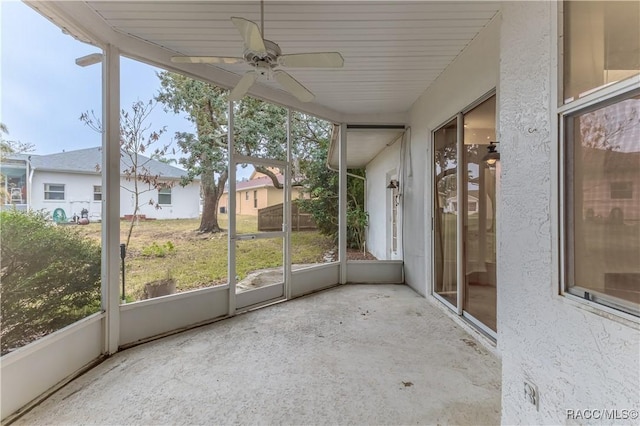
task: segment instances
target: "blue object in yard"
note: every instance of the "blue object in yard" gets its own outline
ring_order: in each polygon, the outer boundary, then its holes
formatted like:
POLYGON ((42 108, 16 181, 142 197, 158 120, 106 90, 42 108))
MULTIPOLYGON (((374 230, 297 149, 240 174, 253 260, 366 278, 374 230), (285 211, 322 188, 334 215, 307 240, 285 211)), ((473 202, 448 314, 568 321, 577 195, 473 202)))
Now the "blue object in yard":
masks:
POLYGON ((56 223, 62 223, 67 222, 67 219, 65 211, 61 208, 56 208, 53 213, 53 221, 56 223))

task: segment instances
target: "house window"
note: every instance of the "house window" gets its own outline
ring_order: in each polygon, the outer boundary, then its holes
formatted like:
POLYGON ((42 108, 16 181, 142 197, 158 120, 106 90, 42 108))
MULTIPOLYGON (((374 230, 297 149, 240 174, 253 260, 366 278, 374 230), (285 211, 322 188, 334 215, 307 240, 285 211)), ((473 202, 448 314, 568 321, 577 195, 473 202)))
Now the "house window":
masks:
POLYGON ((44 184, 44 200, 65 200, 65 184, 44 184))
POLYGON ((623 80, 640 73, 640 1, 608 1, 567 1, 563 2, 564 66, 564 99, 566 103, 576 100, 610 84, 623 80))
POLYGON ((245 193, 245 200, 248 201, 249 199, 249 193, 247 190, 245 193))
POLYGON ((95 186, 94 184, 93 189, 93 200, 96 201, 101 201, 102 199, 102 191, 101 186, 95 186))
POLYGON ((258 201, 257 190, 255 190, 253 191, 254 201, 254 208, 257 208, 258 206, 258 201))
POLYGON ((171 196, 172 196, 171 192, 171 188, 160 188, 158 191, 158 204, 161 205, 171 205, 171 196))
POLYGON ((640 224, 640 203, 631 201, 635 198, 632 190, 640 187, 640 83, 629 80, 615 84, 640 73, 640 4, 636 2, 564 2, 564 74, 562 79, 565 105, 558 110, 563 129, 561 136, 564 156, 561 162, 564 203, 562 218, 564 238, 564 288, 567 293, 635 315, 640 316, 640 239, 637 231, 640 224), (578 98, 596 92, 600 95, 592 100, 578 98))
POLYGON ((612 182, 610 185, 610 199, 632 199, 633 191, 632 192, 633 186, 633 182, 612 182))

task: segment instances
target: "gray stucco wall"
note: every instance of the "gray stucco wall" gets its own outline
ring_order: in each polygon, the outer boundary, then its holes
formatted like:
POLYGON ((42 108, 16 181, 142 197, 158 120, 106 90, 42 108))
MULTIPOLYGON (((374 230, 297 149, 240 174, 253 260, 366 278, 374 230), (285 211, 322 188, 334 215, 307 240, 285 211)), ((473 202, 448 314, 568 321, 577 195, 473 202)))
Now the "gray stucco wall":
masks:
MULTIPOLYGON (((559 294, 558 257, 556 200, 558 178, 555 169, 558 140, 555 129, 555 60, 553 26, 555 4, 546 2, 503 3, 500 42, 499 122, 502 171, 500 201, 498 208, 498 343, 502 358, 502 423, 507 424, 558 424, 573 423, 567 419, 567 409, 638 409, 640 398, 640 335, 637 322, 630 321, 559 294), (523 398, 525 378, 537 385, 540 393, 539 412, 523 398)), ((602 420, 582 420, 578 422, 602 424, 602 420)), ((632 424, 632 420, 614 422, 632 424)))

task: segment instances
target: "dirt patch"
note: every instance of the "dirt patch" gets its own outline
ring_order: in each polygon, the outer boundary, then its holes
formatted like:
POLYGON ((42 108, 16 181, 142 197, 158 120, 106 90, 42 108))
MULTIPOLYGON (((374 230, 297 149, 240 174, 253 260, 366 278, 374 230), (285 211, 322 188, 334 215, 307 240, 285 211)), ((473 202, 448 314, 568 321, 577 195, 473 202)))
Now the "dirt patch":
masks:
POLYGON ((175 280, 171 278, 169 278, 146 283, 144 286, 144 294, 143 298, 147 299, 174 294, 176 291, 176 284, 175 280))
MULTIPOLYGON (((347 249, 347 260, 356 260, 354 261, 363 260, 379 260, 370 253, 354 249, 347 249)), ((338 250, 332 250, 324 254, 325 262, 338 262, 338 250)))

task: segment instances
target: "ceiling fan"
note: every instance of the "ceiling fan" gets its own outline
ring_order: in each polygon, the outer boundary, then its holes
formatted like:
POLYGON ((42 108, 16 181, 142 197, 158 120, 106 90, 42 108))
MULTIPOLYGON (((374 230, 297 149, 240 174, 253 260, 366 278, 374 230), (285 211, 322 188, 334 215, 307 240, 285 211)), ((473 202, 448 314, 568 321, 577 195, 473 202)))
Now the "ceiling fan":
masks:
POLYGON ((342 68, 344 63, 342 55, 337 52, 326 52, 302 53, 283 55, 279 46, 274 42, 264 38, 264 1, 261 0, 261 24, 259 28, 256 23, 240 17, 232 17, 231 20, 238 30, 244 42, 245 49, 242 57, 196 56, 175 56, 170 59, 175 63, 233 64, 240 63, 246 63, 253 67, 253 70, 246 72, 229 95, 229 99, 236 101, 241 99, 248 91, 259 76, 263 76, 270 80, 274 79, 286 90, 303 102, 309 102, 314 99, 315 95, 300 83, 288 73, 277 68, 281 67, 304 68, 342 68))

